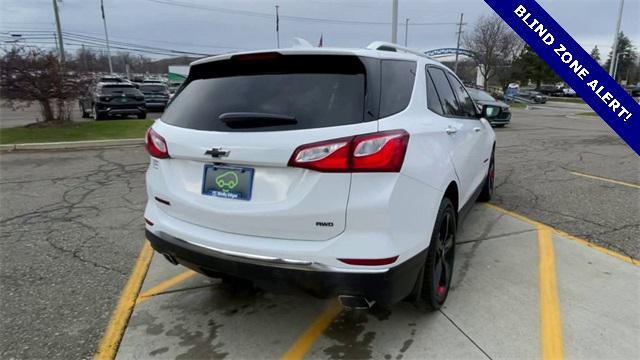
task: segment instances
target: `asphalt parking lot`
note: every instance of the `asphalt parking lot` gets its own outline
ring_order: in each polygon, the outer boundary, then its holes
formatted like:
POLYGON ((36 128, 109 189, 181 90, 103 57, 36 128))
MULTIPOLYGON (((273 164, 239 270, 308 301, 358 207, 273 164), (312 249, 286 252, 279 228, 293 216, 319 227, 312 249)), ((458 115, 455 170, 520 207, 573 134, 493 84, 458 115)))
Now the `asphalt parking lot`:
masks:
MULTIPOLYGON (((581 358, 637 358, 640 353, 640 309, 636 306, 640 296, 638 267, 631 258, 640 259, 640 159, 596 117, 566 117, 579 109, 559 104, 514 111, 513 125, 498 130, 496 205, 500 208, 477 206, 460 233, 454 288, 445 310, 427 315, 408 304, 365 312, 342 311, 335 303, 300 297, 277 295, 249 289, 230 289, 216 282, 167 264, 160 256, 153 257, 128 328, 123 329, 119 358, 299 358, 300 354, 313 358, 519 358, 539 357, 545 351, 557 351, 557 335, 547 335, 559 326, 565 356, 581 358), (538 300, 544 293, 538 282, 557 272, 557 306, 538 300), (552 243, 555 250, 555 271, 542 273, 538 254, 552 243), (593 249, 570 235, 601 245, 604 249, 593 249), (541 322, 542 315, 556 311, 559 316, 541 322)), ((0 155, 0 244, 0 295, 3 316, 0 320, 0 358, 87 358, 95 354, 143 246, 144 173, 148 159, 141 146, 81 151, 5 153, 0 155)))

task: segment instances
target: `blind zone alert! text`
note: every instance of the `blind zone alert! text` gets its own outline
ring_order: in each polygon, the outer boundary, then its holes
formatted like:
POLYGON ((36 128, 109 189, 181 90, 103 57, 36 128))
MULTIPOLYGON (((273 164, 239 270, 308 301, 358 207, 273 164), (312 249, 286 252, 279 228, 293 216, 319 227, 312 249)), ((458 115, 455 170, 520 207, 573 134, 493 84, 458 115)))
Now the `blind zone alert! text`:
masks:
MULTIPOLYGON (((629 120, 633 114, 620 103, 611 93, 607 91, 603 93, 604 86, 600 85, 598 79, 593 79, 586 84, 617 116, 625 121, 629 120)), ((555 38, 537 19, 529 20, 531 15, 524 6, 519 5, 514 12, 528 27, 538 34, 544 44, 550 46, 554 44, 555 38)), ((560 43, 554 48, 554 52, 558 55, 561 61, 569 66, 569 67, 581 80, 586 81, 589 72, 583 65, 579 64, 579 60, 573 60, 573 55, 568 51, 564 45, 560 43)))

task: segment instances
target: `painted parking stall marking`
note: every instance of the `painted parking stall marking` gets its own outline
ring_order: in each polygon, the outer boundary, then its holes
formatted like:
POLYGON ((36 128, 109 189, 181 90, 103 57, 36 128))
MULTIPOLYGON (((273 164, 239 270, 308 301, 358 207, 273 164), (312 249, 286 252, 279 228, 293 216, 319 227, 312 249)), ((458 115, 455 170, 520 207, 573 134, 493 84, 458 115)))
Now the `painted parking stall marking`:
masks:
POLYGON ((502 19, 573 89, 636 153, 640 155, 640 105, 620 86, 605 71, 535 0, 485 0, 502 19))
POLYGON ((543 358, 582 357, 586 354, 605 354, 609 357, 630 358, 636 353, 634 324, 640 323, 640 315, 635 311, 632 285, 640 280, 640 274, 636 260, 593 245, 546 225, 493 205, 474 207, 458 237, 458 261, 455 268, 451 297, 441 312, 425 313, 408 303, 401 303, 391 308, 360 311, 345 310, 334 300, 321 300, 304 296, 292 296, 247 289, 235 290, 217 281, 170 264, 161 256, 154 256, 126 329, 116 333, 114 352, 99 354, 106 358, 122 359, 159 357, 166 358, 200 358, 205 357, 289 359, 342 358, 448 358, 543 358), (590 299, 576 298, 571 294, 593 294, 595 286, 600 286, 611 281, 617 285, 606 290, 610 296, 590 299), (591 316, 606 308, 606 317, 591 316), (594 333, 593 328, 608 328, 604 333, 594 333), (623 322, 608 319, 631 319, 623 322))

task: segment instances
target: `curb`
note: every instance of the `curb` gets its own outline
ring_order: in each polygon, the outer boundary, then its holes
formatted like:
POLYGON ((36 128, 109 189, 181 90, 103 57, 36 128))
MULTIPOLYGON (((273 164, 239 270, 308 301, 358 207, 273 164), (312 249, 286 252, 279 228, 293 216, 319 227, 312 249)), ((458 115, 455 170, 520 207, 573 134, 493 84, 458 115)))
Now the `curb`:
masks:
POLYGON ((77 149, 86 149, 108 147, 110 147, 141 145, 145 143, 144 138, 138 138, 136 139, 101 140, 85 141, 63 142, 35 143, 12 144, 0 145, 0 152, 6 152, 22 150, 54 150, 77 149))

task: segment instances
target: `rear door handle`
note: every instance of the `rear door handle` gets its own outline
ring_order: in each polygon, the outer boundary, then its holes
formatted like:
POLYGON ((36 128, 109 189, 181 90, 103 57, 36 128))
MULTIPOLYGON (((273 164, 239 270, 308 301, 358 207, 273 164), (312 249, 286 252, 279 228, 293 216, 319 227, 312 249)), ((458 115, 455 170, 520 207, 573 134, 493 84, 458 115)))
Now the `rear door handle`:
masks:
POLYGON ((481 128, 479 127, 475 127, 473 128, 474 132, 480 132, 481 130, 481 128))
POLYGON ((455 134, 457 131, 457 129, 452 127, 448 127, 446 130, 446 133, 449 135, 455 134))

